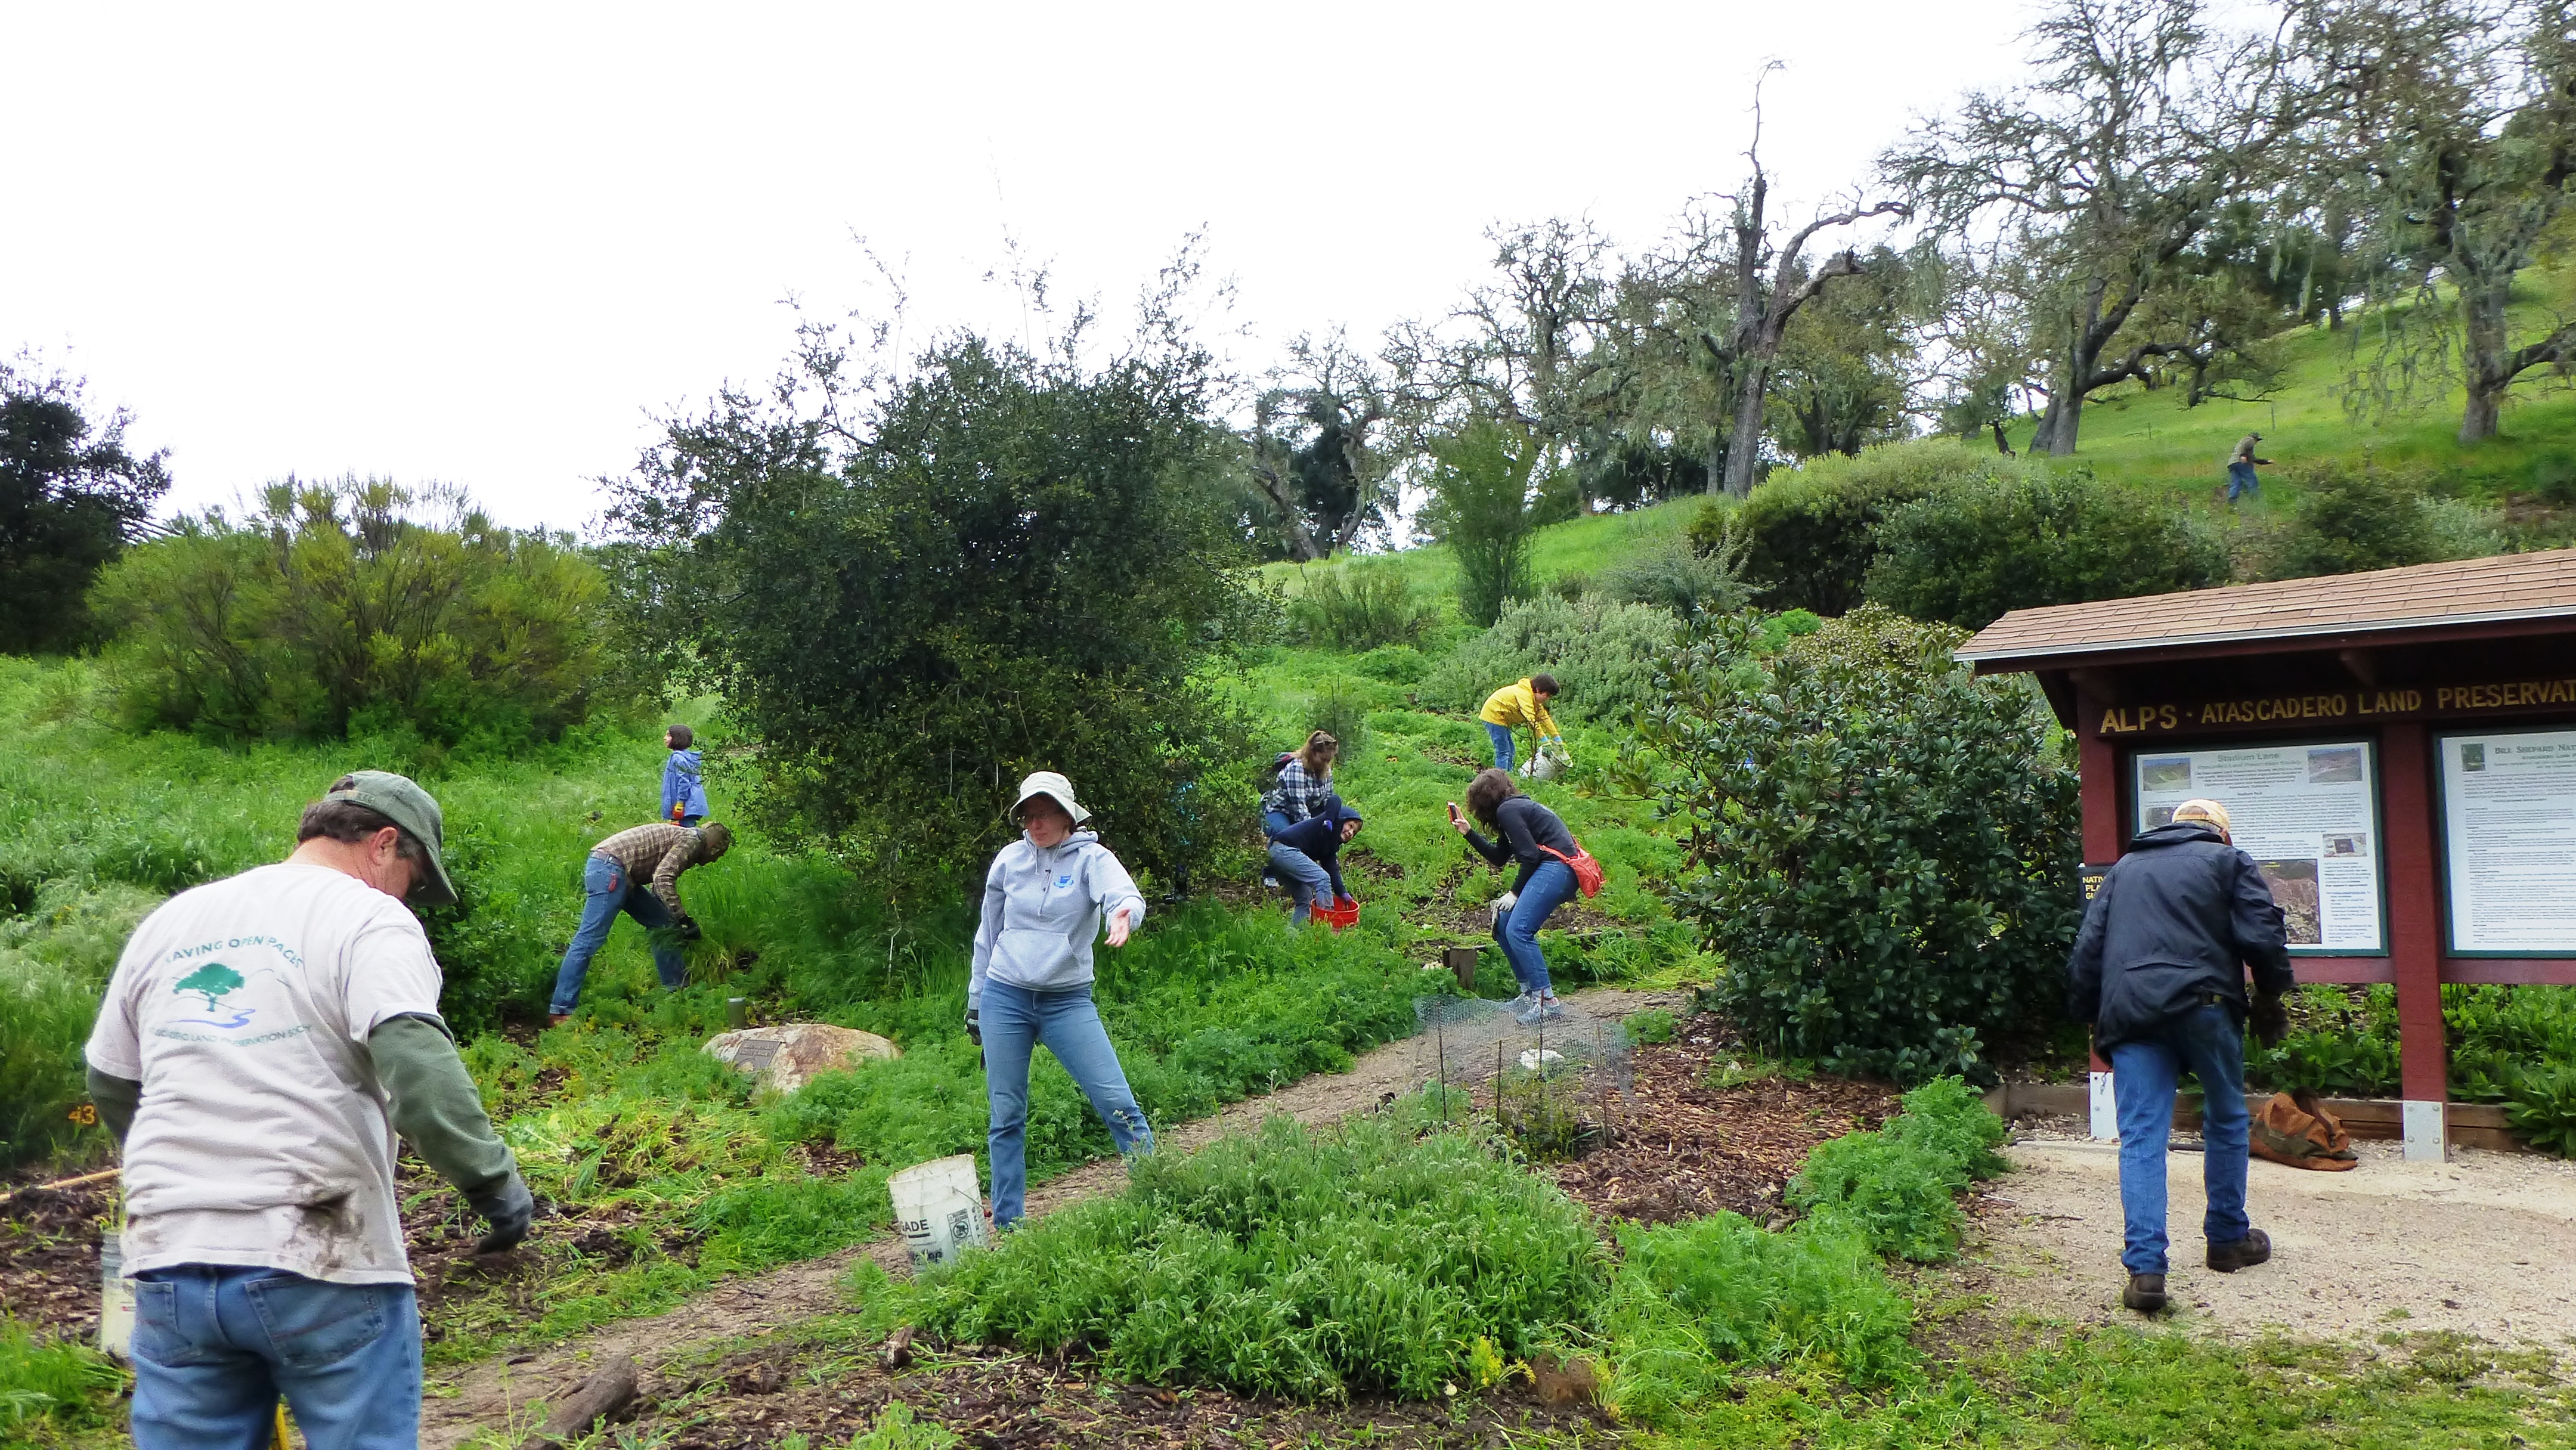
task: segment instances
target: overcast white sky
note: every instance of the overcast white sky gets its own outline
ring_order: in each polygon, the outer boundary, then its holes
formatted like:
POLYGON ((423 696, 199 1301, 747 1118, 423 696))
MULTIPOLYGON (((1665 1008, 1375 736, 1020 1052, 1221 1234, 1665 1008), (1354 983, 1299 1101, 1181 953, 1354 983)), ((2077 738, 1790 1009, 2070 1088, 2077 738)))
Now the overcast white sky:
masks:
POLYGON ((1625 245, 1653 241, 1689 197, 1731 189, 1741 175, 1751 81, 1766 56, 1788 64, 1768 85, 1765 155, 1792 215, 1854 181, 1912 113, 2013 77, 2025 0, 1810 4, 839 5, 315 7, 0 3, 0 127, 14 155, 0 230, 0 355, 25 347, 90 380, 93 401, 135 410, 134 442, 172 450, 173 507, 195 509, 277 476, 362 472, 463 484, 509 523, 583 527, 599 510, 593 477, 624 471, 652 435, 651 416, 772 371, 790 341, 789 292, 830 313, 879 300, 854 233, 904 272, 914 326, 1015 323, 1014 297, 979 278, 1005 260, 1005 230, 1053 268, 1059 295, 1098 295, 1114 320, 1190 229, 1207 230, 1209 268, 1239 283, 1237 359, 1256 372, 1285 337, 1342 322, 1366 339, 1397 318, 1441 313, 1489 264, 1488 223, 1584 212, 1625 245))

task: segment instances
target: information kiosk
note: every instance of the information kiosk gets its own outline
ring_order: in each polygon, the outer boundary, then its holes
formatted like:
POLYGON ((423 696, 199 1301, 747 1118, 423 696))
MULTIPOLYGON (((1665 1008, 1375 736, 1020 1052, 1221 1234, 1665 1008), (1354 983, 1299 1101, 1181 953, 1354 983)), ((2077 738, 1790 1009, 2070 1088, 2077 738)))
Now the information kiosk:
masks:
MULTIPOLYGON (((2399 1007, 2404 1140, 2409 1158, 2441 1158, 2448 1138, 2441 983, 2576 983, 2576 549, 2012 612, 1968 640, 1955 656, 1981 673, 2032 672, 2080 747, 2085 873, 2095 879, 2137 832, 2168 820, 2182 800, 2207 796, 2229 808, 2235 842, 2257 860, 2285 914, 2301 981, 2394 984, 2399 1007)), ((2095 1063, 2094 1133, 2108 1137, 2108 1074, 2095 1063)))

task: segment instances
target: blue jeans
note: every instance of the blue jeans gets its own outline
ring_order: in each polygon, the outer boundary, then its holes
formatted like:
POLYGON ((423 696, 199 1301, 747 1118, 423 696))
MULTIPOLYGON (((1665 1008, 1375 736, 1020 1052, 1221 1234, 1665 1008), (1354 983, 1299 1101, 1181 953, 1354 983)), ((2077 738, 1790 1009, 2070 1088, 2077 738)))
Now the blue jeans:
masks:
POLYGON ((2134 1275, 2167 1273, 2167 1155, 2178 1076, 2187 1068, 2200 1083, 2204 1098, 2205 1237, 2211 1244, 2236 1243, 2251 1232, 2245 1207, 2250 1117, 2245 1096, 2242 1030, 2231 1008, 2221 1004, 2205 1004, 2169 1023, 2154 1037, 2121 1043, 2110 1049, 2120 1140, 2120 1183, 2125 1222, 2124 1268, 2134 1275))
POLYGON ((282 1393, 312 1450, 410 1450, 419 1443, 423 1338, 411 1285, 346 1285, 312 1280, 276 1269, 191 1264, 141 1273, 136 1284, 132 1434, 137 1450, 263 1450, 270 1443, 277 1401, 282 1393))
POLYGON ((1513 730, 1509 727, 1488 722, 1484 722, 1493 746, 1495 767, 1507 771, 1513 770, 1515 763, 1515 744, 1513 730))
POLYGON ((988 1137, 993 1222, 998 1230, 1023 1218, 1025 1186, 1025 1133, 1030 1065, 1035 1047, 1043 1043, 1069 1072, 1108 1127, 1121 1156, 1132 1157, 1153 1151, 1153 1138, 1101 1022, 1089 986, 1049 992, 1032 991, 987 978, 979 1003, 990 1118, 988 1137))
MULTIPOLYGON (((569 1014, 577 1004, 590 962, 605 941, 621 909, 649 931, 656 932, 673 924, 665 904, 643 884, 630 881, 625 866, 611 857, 594 854, 587 858, 584 874, 586 899, 581 923, 563 959, 551 1000, 551 1014, 569 1014)), ((675 991, 686 985, 685 959, 676 942, 656 934, 650 942, 660 982, 667 989, 675 991)))
POLYGON ((1301 925, 1309 919, 1313 900, 1334 888, 1331 877, 1313 856, 1278 838, 1296 829, 1280 811, 1265 812, 1264 829, 1271 838, 1268 848, 1268 861, 1292 899, 1291 925, 1301 925))
POLYGON ((1494 933, 1524 993, 1551 994, 1552 984, 1536 935, 1551 913, 1574 895, 1579 887, 1572 869, 1562 862, 1551 860, 1538 867, 1520 893, 1512 912, 1495 922, 1494 933))
POLYGON ((2229 482, 2226 496, 2229 503, 2233 503, 2242 495, 2250 497, 2258 493, 2259 481, 2255 466, 2249 463, 2231 462, 2228 467, 2229 482))

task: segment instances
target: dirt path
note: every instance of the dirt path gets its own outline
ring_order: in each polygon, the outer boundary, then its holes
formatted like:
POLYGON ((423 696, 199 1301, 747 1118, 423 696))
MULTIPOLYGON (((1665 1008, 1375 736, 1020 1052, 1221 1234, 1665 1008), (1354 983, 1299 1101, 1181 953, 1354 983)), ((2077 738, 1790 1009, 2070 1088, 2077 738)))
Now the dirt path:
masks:
MULTIPOLYGON (((660 1316, 631 1320, 544 1350, 479 1363, 430 1382, 425 1397, 421 1443, 427 1447, 455 1447, 481 1430, 510 1430, 515 1441, 543 1417, 529 1403, 559 1398, 578 1386, 597 1364, 631 1353, 647 1373, 671 1355, 708 1340, 753 1334, 848 1307, 837 1283, 863 1255, 897 1272, 906 1266, 901 1242, 889 1236, 842 1252, 728 1283, 660 1316)), ((1349 1073, 1315 1077, 1233 1106, 1212 1117, 1157 1130, 1158 1146, 1165 1151, 1190 1151, 1223 1134, 1283 1113, 1308 1123, 1326 1123, 1378 1105, 1429 1080, 1437 1069, 1433 1038, 1413 1037, 1382 1045, 1359 1058, 1349 1073)), ((1107 1159, 1030 1189, 1027 1208, 1033 1218, 1080 1199, 1113 1191, 1124 1179, 1120 1163, 1107 1159)), ((1587 1031, 1586 1019, 1614 1025, 1629 1012, 1669 1003, 1677 994, 1594 988, 1567 997, 1578 1019, 1573 1028, 1587 1031)))
MULTIPOLYGON (((2249 1214, 2276 1246, 2272 1262, 2229 1275, 2210 1273, 2202 1264, 2203 1161, 2197 1153, 2168 1154, 2171 1286, 2179 1324, 2232 1337, 2277 1329, 2301 1338, 2368 1338, 2384 1332, 2455 1331, 2502 1343, 2539 1342, 2565 1355, 2576 1345, 2576 1163, 2520 1154, 2458 1149, 2449 1163, 2407 1163, 2394 1143, 2361 1142, 2361 1167, 2345 1173, 2312 1173, 2256 1159, 2249 1175, 2249 1214)), ((2135 1320, 2118 1306, 2122 1226, 2115 1148, 2077 1140, 2032 1138, 2007 1149, 2016 1171, 1992 1182, 1978 1204, 1987 1242, 1973 1269, 2003 1311, 2083 1322, 2135 1320)))

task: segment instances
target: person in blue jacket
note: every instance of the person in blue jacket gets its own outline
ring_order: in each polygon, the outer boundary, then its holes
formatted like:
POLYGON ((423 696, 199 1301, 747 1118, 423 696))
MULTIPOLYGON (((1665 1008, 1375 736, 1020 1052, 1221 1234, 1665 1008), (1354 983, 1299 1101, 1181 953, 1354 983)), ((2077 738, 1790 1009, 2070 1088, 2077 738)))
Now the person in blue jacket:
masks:
POLYGON ((695 749, 692 728, 684 724, 674 724, 666 731, 665 744, 670 753, 664 767, 662 787, 662 818, 686 826, 696 826, 708 815, 709 809, 701 778, 701 753, 695 749))
POLYGON ((2167 1305, 2167 1153, 2178 1078, 2187 1069, 2203 1087, 2206 1264, 2212 1271, 2231 1272, 2268 1261, 2271 1242, 2246 1216, 2250 1118, 2244 1090, 2244 1030, 2249 1017, 2259 1039, 2276 1044, 2287 1027, 2282 995, 2294 983, 2284 917, 2254 860, 2232 845, 2228 812, 2217 801, 2191 800, 2177 807, 2170 823, 2142 832, 2106 874, 2083 918, 2069 961, 2069 1014, 2092 1025, 2095 1049, 2112 1063, 2119 1134, 2127 1308, 2151 1315, 2167 1305), (2250 966, 2256 991, 2250 1005, 2244 983, 2250 966))

